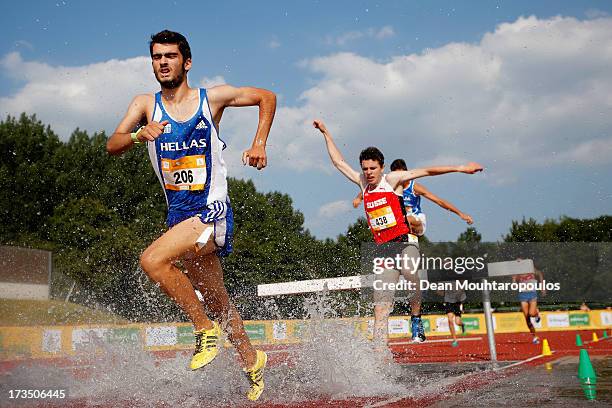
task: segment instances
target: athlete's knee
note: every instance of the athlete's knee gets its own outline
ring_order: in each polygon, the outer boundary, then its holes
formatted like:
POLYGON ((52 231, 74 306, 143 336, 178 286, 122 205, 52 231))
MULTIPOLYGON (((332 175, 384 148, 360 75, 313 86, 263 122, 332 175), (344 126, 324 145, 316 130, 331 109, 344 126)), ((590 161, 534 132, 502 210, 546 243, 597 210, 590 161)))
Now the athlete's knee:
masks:
POLYGON ((382 317, 389 316, 392 310, 392 304, 382 303, 374 306, 374 311, 376 316, 378 317, 382 317))
POLYGON ((142 268, 147 274, 152 279, 156 281, 162 278, 165 271, 164 265, 165 267, 170 261, 165 259, 157 254, 155 250, 148 248, 141 254, 140 260, 140 264, 142 268))

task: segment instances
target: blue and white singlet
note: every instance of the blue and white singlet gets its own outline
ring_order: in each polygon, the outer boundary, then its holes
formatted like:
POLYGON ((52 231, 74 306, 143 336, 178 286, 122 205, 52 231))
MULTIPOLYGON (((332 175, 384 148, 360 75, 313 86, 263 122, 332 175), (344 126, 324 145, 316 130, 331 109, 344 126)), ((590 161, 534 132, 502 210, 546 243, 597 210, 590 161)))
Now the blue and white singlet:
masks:
POLYGON ((227 190, 227 170, 221 153, 226 146, 219 136, 212 115, 208 101, 206 89, 199 88, 199 102, 197 110, 191 118, 185 121, 176 121, 164 108, 160 92, 156 93, 152 120, 157 122, 168 121, 161 136, 154 141, 147 143, 150 160, 164 191, 168 208, 166 223, 170 227, 197 214, 203 223, 215 225, 215 236, 223 239, 216 239, 217 245, 223 250, 231 251, 231 240, 233 225, 233 216, 227 190))
POLYGON ((414 187, 415 181, 411 180, 407 188, 403 190, 403 196, 404 204, 408 213, 417 215, 422 213, 421 206, 421 196, 416 194, 414 191, 414 187))

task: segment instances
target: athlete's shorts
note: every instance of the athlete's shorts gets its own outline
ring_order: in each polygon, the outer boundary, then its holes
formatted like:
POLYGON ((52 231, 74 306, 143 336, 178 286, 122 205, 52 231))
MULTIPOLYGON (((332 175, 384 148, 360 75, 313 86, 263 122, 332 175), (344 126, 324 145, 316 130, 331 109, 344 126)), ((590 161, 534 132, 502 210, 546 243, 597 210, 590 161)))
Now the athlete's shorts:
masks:
POLYGON ((204 211, 178 212, 169 212, 167 218, 167 224, 169 228, 185 220, 197 215, 204 224, 210 224, 211 226, 205 229, 199 238, 197 239, 196 244, 205 245, 212 235, 217 249, 217 255, 223 257, 227 256, 233 251, 233 230, 234 224, 233 211, 231 205, 227 203, 216 202, 209 205, 204 211))
MULTIPOLYGON (((387 285, 399 282, 400 271, 395 269, 386 269, 381 273, 375 275, 375 280, 379 281, 373 291, 373 300, 375 305, 379 305, 384 304, 393 306, 395 294, 395 290, 389 289, 387 285)), ((406 242, 404 248, 401 252, 401 255, 416 259, 420 257, 420 251, 417 243, 410 243, 406 242)), ((415 274, 411 274, 412 270, 410 267, 401 271, 407 281, 413 279, 418 289, 418 276, 415 270, 415 274)), ((384 254, 388 257, 393 257, 398 253, 396 252, 392 254, 390 253, 384 254)))
POLYGON ((456 316, 461 316, 462 312, 462 303, 460 302, 455 303, 449 302, 445 303, 444 304, 445 313, 452 313, 456 316))
POLYGON ((519 301, 522 302, 528 302, 532 301, 537 300, 537 292, 535 291, 530 291, 526 292, 519 292, 518 297, 519 301))
POLYGON ((422 226, 422 232, 416 235, 420 236, 424 235, 426 231, 427 223, 426 214, 422 212, 417 214, 412 213, 408 213, 407 216, 411 216, 417 219, 421 222, 422 226))

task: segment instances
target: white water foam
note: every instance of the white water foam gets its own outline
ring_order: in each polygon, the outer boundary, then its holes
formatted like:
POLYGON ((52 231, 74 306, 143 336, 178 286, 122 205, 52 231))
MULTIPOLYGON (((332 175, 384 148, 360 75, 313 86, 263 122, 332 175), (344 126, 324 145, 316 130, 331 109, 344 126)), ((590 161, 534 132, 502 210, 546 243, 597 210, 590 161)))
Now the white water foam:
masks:
MULTIPOLYGON (((181 353, 171 358, 160 358, 138 346, 119 344, 110 345, 91 339, 85 352, 71 358, 71 368, 63 369, 42 365, 19 366, 2 379, 2 392, 16 388, 68 388, 70 396, 89 406, 123 405, 144 407, 165 405, 170 406, 194 407, 224 405, 234 406, 245 404, 248 384, 233 349, 222 348, 220 354, 209 366, 197 371, 188 370, 189 356, 181 353), (80 369, 86 374, 84 379, 72 367, 80 369)), ((269 367, 266 372, 266 389, 260 401, 271 403, 286 403, 313 400, 336 400, 354 397, 413 397, 437 390, 458 378, 435 375, 420 377, 417 366, 401 366, 394 362, 389 350, 374 351, 372 344, 356 329, 350 319, 343 320, 329 319, 335 315, 333 302, 324 294, 308 301, 304 306, 309 315, 309 324, 305 327, 302 343, 288 347, 288 358, 279 365, 269 367)))

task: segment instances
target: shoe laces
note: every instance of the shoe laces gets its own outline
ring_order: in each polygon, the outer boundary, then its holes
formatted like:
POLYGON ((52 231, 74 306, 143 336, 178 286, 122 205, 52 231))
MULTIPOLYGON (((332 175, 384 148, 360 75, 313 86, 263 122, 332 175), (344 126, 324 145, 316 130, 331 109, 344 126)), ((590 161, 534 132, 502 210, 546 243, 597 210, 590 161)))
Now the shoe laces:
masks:
POLYGON ((194 355, 200 353, 205 349, 209 350, 216 347, 216 344, 218 336, 211 330, 204 331, 200 331, 195 333, 195 348, 194 355), (209 334, 206 332, 212 332, 209 334))
POLYGON ((260 368, 255 368, 251 370, 246 370, 246 374, 252 386, 253 385, 258 385, 261 383, 263 376, 263 372, 262 368, 264 367, 258 367, 260 368))

